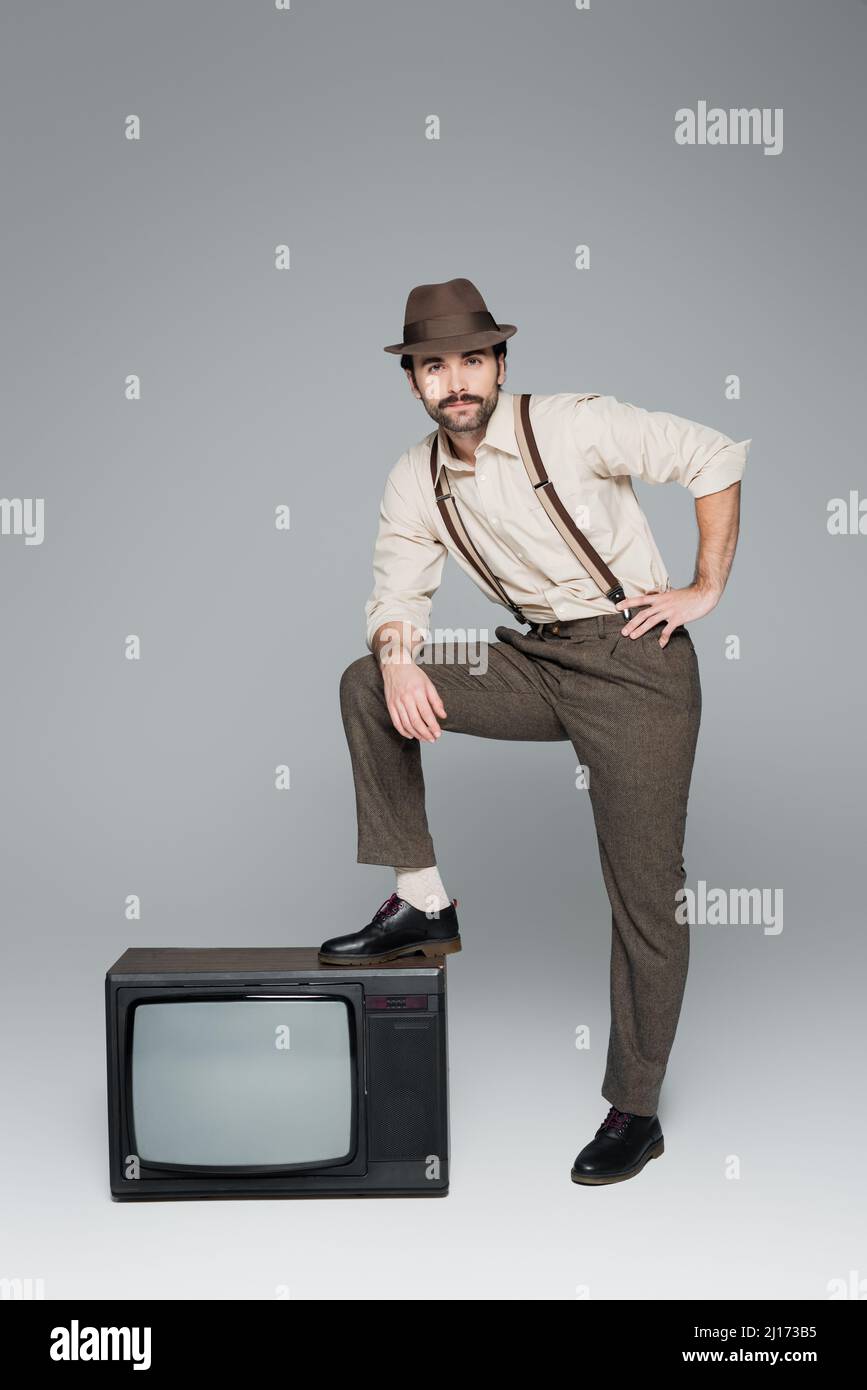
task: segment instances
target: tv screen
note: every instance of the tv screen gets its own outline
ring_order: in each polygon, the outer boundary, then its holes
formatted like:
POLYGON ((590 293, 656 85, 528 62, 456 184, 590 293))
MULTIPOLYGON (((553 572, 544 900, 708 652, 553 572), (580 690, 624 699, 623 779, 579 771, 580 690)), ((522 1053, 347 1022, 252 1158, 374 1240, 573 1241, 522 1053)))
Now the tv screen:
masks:
POLYGON ((152 1002, 138 1003, 133 1014, 131 1069, 132 1123, 136 1153, 142 1162, 153 1165, 232 1166, 277 1166, 337 1162, 350 1156, 354 1064, 351 1051, 350 1012, 345 999, 301 998, 253 999, 152 1002))

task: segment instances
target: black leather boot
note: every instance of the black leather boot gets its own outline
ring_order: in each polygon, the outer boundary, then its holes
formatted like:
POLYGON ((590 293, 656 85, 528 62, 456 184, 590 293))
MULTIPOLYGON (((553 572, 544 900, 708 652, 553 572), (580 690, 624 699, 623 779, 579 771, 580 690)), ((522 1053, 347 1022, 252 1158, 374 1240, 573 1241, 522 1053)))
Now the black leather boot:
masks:
POLYGON ((458 900, 454 898, 448 907, 440 909, 438 915, 431 917, 393 892, 380 906, 370 923, 355 933, 331 938, 323 942, 319 950, 319 960, 325 963, 352 965, 376 964, 417 952, 433 957, 459 951, 461 947, 456 909, 458 900))
POLYGON ((593 1185, 611 1183, 631 1178, 640 1172, 649 1159, 659 1157, 664 1152, 664 1141, 658 1115, 645 1116, 621 1111, 612 1106, 593 1139, 577 1155, 571 1171, 572 1182, 593 1185))

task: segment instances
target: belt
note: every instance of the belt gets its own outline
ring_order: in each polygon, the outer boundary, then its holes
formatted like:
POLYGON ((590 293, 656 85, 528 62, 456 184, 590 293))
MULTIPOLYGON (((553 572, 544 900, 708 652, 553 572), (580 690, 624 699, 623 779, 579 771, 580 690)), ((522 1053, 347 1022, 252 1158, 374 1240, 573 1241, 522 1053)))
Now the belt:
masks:
POLYGON ((544 622, 536 622, 530 621, 528 635, 544 637, 549 636, 590 635, 594 630, 601 635, 605 632, 620 629, 632 616, 631 610, 620 610, 614 613, 601 614, 581 619, 559 620, 544 622))

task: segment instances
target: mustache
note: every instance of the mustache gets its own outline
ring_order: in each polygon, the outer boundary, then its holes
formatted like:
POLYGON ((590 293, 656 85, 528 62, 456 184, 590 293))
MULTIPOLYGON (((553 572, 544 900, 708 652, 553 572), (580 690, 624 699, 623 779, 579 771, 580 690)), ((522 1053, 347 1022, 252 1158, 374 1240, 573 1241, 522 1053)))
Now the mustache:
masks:
POLYGON ((473 398, 466 397, 462 398, 457 398, 439 402, 442 409, 452 405, 461 404, 472 404, 481 403, 478 398, 473 398))

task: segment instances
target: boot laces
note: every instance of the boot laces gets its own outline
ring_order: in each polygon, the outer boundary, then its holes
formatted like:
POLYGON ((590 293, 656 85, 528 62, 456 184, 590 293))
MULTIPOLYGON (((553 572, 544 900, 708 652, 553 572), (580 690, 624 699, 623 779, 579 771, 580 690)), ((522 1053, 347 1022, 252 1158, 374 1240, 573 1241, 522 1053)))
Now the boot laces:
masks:
POLYGON ((401 909, 401 900, 395 891, 392 893, 380 906, 377 910, 372 920, 375 922, 380 922, 385 920, 401 909))
POLYGON ((618 1137, 622 1136, 632 1118, 631 1112, 624 1112, 611 1105, 605 1119, 599 1129, 598 1133, 609 1132, 615 1133, 618 1137))

